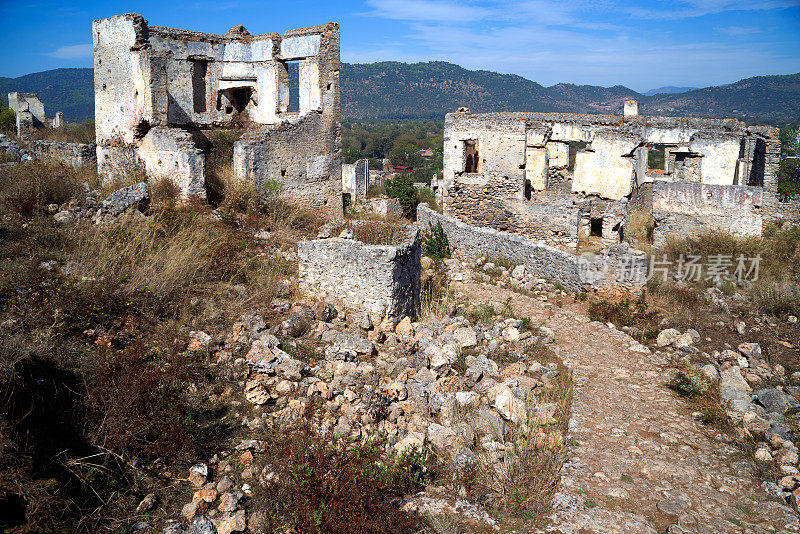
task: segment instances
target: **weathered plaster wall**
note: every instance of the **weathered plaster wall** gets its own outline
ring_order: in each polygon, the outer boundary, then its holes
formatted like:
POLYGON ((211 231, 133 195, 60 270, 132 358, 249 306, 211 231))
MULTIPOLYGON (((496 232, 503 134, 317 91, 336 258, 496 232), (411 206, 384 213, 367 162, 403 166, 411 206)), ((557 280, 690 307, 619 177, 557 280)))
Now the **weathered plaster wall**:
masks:
POLYGON ((44 106, 36 93, 12 92, 8 94, 9 108, 16 113, 23 111, 29 111, 33 118, 33 127, 43 127, 47 125, 44 106))
POLYGON ((137 152, 149 177, 165 177, 170 178, 178 185, 185 196, 192 196, 200 198, 206 198, 205 178, 205 158, 202 152, 196 146, 191 134, 183 130, 172 128, 157 127, 151 129, 143 138, 137 152))
POLYGON ((761 188, 738 186, 723 186, 707 184, 668 182, 656 181, 653 185, 653 216, 655 221, 654 238, 654 246, 663 246, 669 233, 683 237, 708 231, 719 230, 742 236, 761 235, 763 223, 761 208, 763 200, 761 188))
POLYGON ((312 295, 337 300, 349 308, 361 308, 379 316, 383 315, 396 320, 405 316, 416 317, 419 304, 420 286, 420 276, 421 238, 419 230, 411 228, 407 241, 399 245, 368 245, 352 239, 332 238, 298 242, 299 270, 299 282, 301 290, 312 295))
POLYGON ((171 168, 185 195, 200 195, 205 179, 204 154, 182 133, 205 128, 243 124, 252 130, 237 143, 235 167, 242 177, 260 181, 272 180, 284 182, 284 193, 311 205, 341 214, 341 149, 339 79, 339 30, 336 24, 287 31, 283 36, 273 33, 253 36, 241 25, 221 35, 151 26, 138 14, 126 14, 93 22, 93 42, 95 54, 95 107, 98 161, 102 173, 108 177, 123 167, 114 158, 136 159, 151 175, 162 174, 171 168), (299 61, 299 93, 290 96, 287 61, 299 61), (299 104, 299 113, 288 112, 290 98, 299 104), (180 130, 172 135, 156 128, 180 130), (303 139, 289 139, 293 135, 307 136, 303 139), (314 198, 311 189, 317 189, 319 198, 314 198))
POLYGON ((635 161, 631 155, 640 143, 640 138, 633 133, 622 131, 602 130, 597 132, 586 151, 578 152, 576 156, 574 176, 572 187, 572 192, 581 192, 587 194, 596 194, 604 198, 619 199, 630 194, 632 184, 634 177, 635 161))
MULTIPOLYGON (((563 246, 571 235, 575 210, 584 214, 579 225, 583 232, 591 219, 579 205, 585 197, 608 201, 621 201, 637 195, 636 206, 643 202, 637 191, 655 178, 663 181, 725 187, 746 186, 761 188, 760 214, 763 224, 781 217, 777 201, 777 174, 780 146, 777 129, 763 126, 747 126, 738 120, 659 117, 530 113, 495 113, 479 115, 461 112, 448 114, 445 120, 444 167, 441 193, 445 212, 474 224, 537 237, 557 246, 563 246), (666 144, 667 172, 659 177, 647 173, 647 147, 649 143, 666 144), (465 141, 475 141, 480 156, 478 172, 465 172, 465 141), (568 171, 570 141, 581 141, 589 144, 577 153, 573 173, 568 171), (569 211, 557 197, 572 198, 574 206, 569 211), (555 216, 546 205, 570 215, 566 218, 555 216)), ((668 221, 671 212, 677 220, 690 217, 689 226, 726 218, 713 203, 691 199, 687 202, 663 203, 659 211, 668 221)), ((620 222, 630 207, 590 215, 602 218, 603 242, 607 244, 618 238, 620 222)), ((758 226, 756 216, 746 213, 741 227, 751 229, 758 226)))

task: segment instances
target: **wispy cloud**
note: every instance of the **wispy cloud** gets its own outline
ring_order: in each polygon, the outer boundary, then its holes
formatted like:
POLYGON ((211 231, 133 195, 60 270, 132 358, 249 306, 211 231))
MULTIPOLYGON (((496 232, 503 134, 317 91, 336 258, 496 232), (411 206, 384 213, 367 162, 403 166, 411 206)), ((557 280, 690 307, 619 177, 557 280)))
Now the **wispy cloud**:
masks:
POLYGON ((545 84, 565 81, 608 84, 626 83, 642 90, 679 80, 688 85, 706 85, 710 79, 729 80, 739 74, 731 71, 732 64, 741 72, 760 73, 768 62, 771 69, 786 72, 800 70, 800 54, 780 55, 774 46, 755 48, 753 38, 764 31, 747 24, 753 18, 744 11, 768 11, 800 6, 800 0, 689 0, 657 0, 636 6, 620 0, 461 0, 457 4, 452 0, 366 0, 372 11, 364 14, 398 22, 392 35, 405 37, 406 45, 400 48, 385 45, 344 55, 364 60, 379 57, 378 48, 385 59, 408 60, 417 56, 429 60, 445 60, 470 68, 520 74, 545 84), (654 27, 653 20, 695 17, 723 12, 726 24, 710 32, 686 33, 680 25, 654 27))
POLYGON ((727 35, 734 36, 742 36, 755 34, 760 33, 764 30, 760 27, 752 26, 729 26, 717 28, 717 31, 727 35))
POLYGON ((93 48, 91 44, 79 44, 77 45, 62 46, 51 52, 47 53, 48 56, 61 59, 78 59, 93 56, 93 48))

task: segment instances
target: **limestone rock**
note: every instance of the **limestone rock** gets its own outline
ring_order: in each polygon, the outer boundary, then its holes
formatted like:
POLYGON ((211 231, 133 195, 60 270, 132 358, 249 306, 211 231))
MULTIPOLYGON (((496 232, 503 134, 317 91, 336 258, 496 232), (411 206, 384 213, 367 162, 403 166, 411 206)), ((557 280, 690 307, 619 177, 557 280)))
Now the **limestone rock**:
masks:
POLYGON ((476 346, 477 342, 477 335, 474 329, 470 327, 460 327, 455 330, 453 334, 459 344, 461 348, 470 348, 476 346))
POLYGON ((493 387, 489 394, 490 401, 504 419, 509 420, 513 423, 518 425, 527 422, 527 412, 525 403, 515 396, 508 386, 501 384, 493 387))
POLYGON ((190 468, 188 478, 191 483, 196 487, 200 487, 208 481, 209 469, 207 465, 201 463, 194 465, 190 468))
POLYGON ((677 340, 680 335, 679 331, 675 329, 670 328, 661 331, 658 335, 656 341, 657 347, 662 348, 671 345, 677 340))
POLYGON ((114 216, 118 216, 132 207, 136 207, 143 212, 150 200, 148 186, 144 181, 136 184, 120 189, 111 194, 108 198, 100 203, 99 211, 103 213, 108 213, 114 216))
POLYGON ((209 517, 202 515, 200 515, 193 518, 189 525, 188 534, 218 534, 218 531, 216 527, 209 517))
POLYGON ((738 366, 733 366, 720 372, 720 397, 724 400, 728 401, 743 400, 749 400, 749 394, 752 390, 742 376, 738 366))

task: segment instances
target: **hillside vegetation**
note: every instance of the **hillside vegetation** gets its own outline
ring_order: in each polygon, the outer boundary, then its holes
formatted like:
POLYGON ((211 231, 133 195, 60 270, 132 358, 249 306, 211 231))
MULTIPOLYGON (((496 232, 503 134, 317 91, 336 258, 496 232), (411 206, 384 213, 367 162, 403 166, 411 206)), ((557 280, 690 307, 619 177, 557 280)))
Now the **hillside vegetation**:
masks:
MULTIPOLYGON (((606 87, 562 83, 546 87, 520 76, 483 70, 471 71, 447 62, 431 62, 410 64, 397 62, 381 62, 370 64, 342 64, 342 115, 344 119, 407 118, 441 118, 446 113, 465 105, 475 112, 517 111, 592 113, 621 113, 623 99, 632 98, 640 100, 640 113, 685 116, 741 118, 748 121, 793 122, 800 120, 800 74, 752 77, 727 85, 697 89, 679 93, 662 93, 646 96, 623 86, 606 87)), ((39 92, 49 116, 60 109, 67 120, 80 122, 93 118, 93 70, 88 68, 51 70, 15 78, 0 78, 0 94, 16 91, 39 92)))

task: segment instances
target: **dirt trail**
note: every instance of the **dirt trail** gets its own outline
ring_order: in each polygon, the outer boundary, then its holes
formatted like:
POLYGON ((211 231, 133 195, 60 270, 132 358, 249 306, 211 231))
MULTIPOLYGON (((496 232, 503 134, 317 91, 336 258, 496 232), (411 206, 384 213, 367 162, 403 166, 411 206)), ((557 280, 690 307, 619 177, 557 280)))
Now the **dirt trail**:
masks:
POLYGON ((548 531, 579 534, 602 533, 669 533, 766 532, 800 532, 798 517, 789 507, 766 493, 756 478, 747 471, 743 454, 712 429, 693 419, 684 401, 667 388, 668 370, 650 351, 622 332, 590 320, 575 307, 549 308, 539 301, 495 286, 471 283, 456 284, 458 291, 469 296, 472 302, 503 302, 510 297, 515 314, 530 317, 532 324, 551 327, 556 335, 556 352, 574 372, 575 391, 568 436, 569 450, 548 531))

